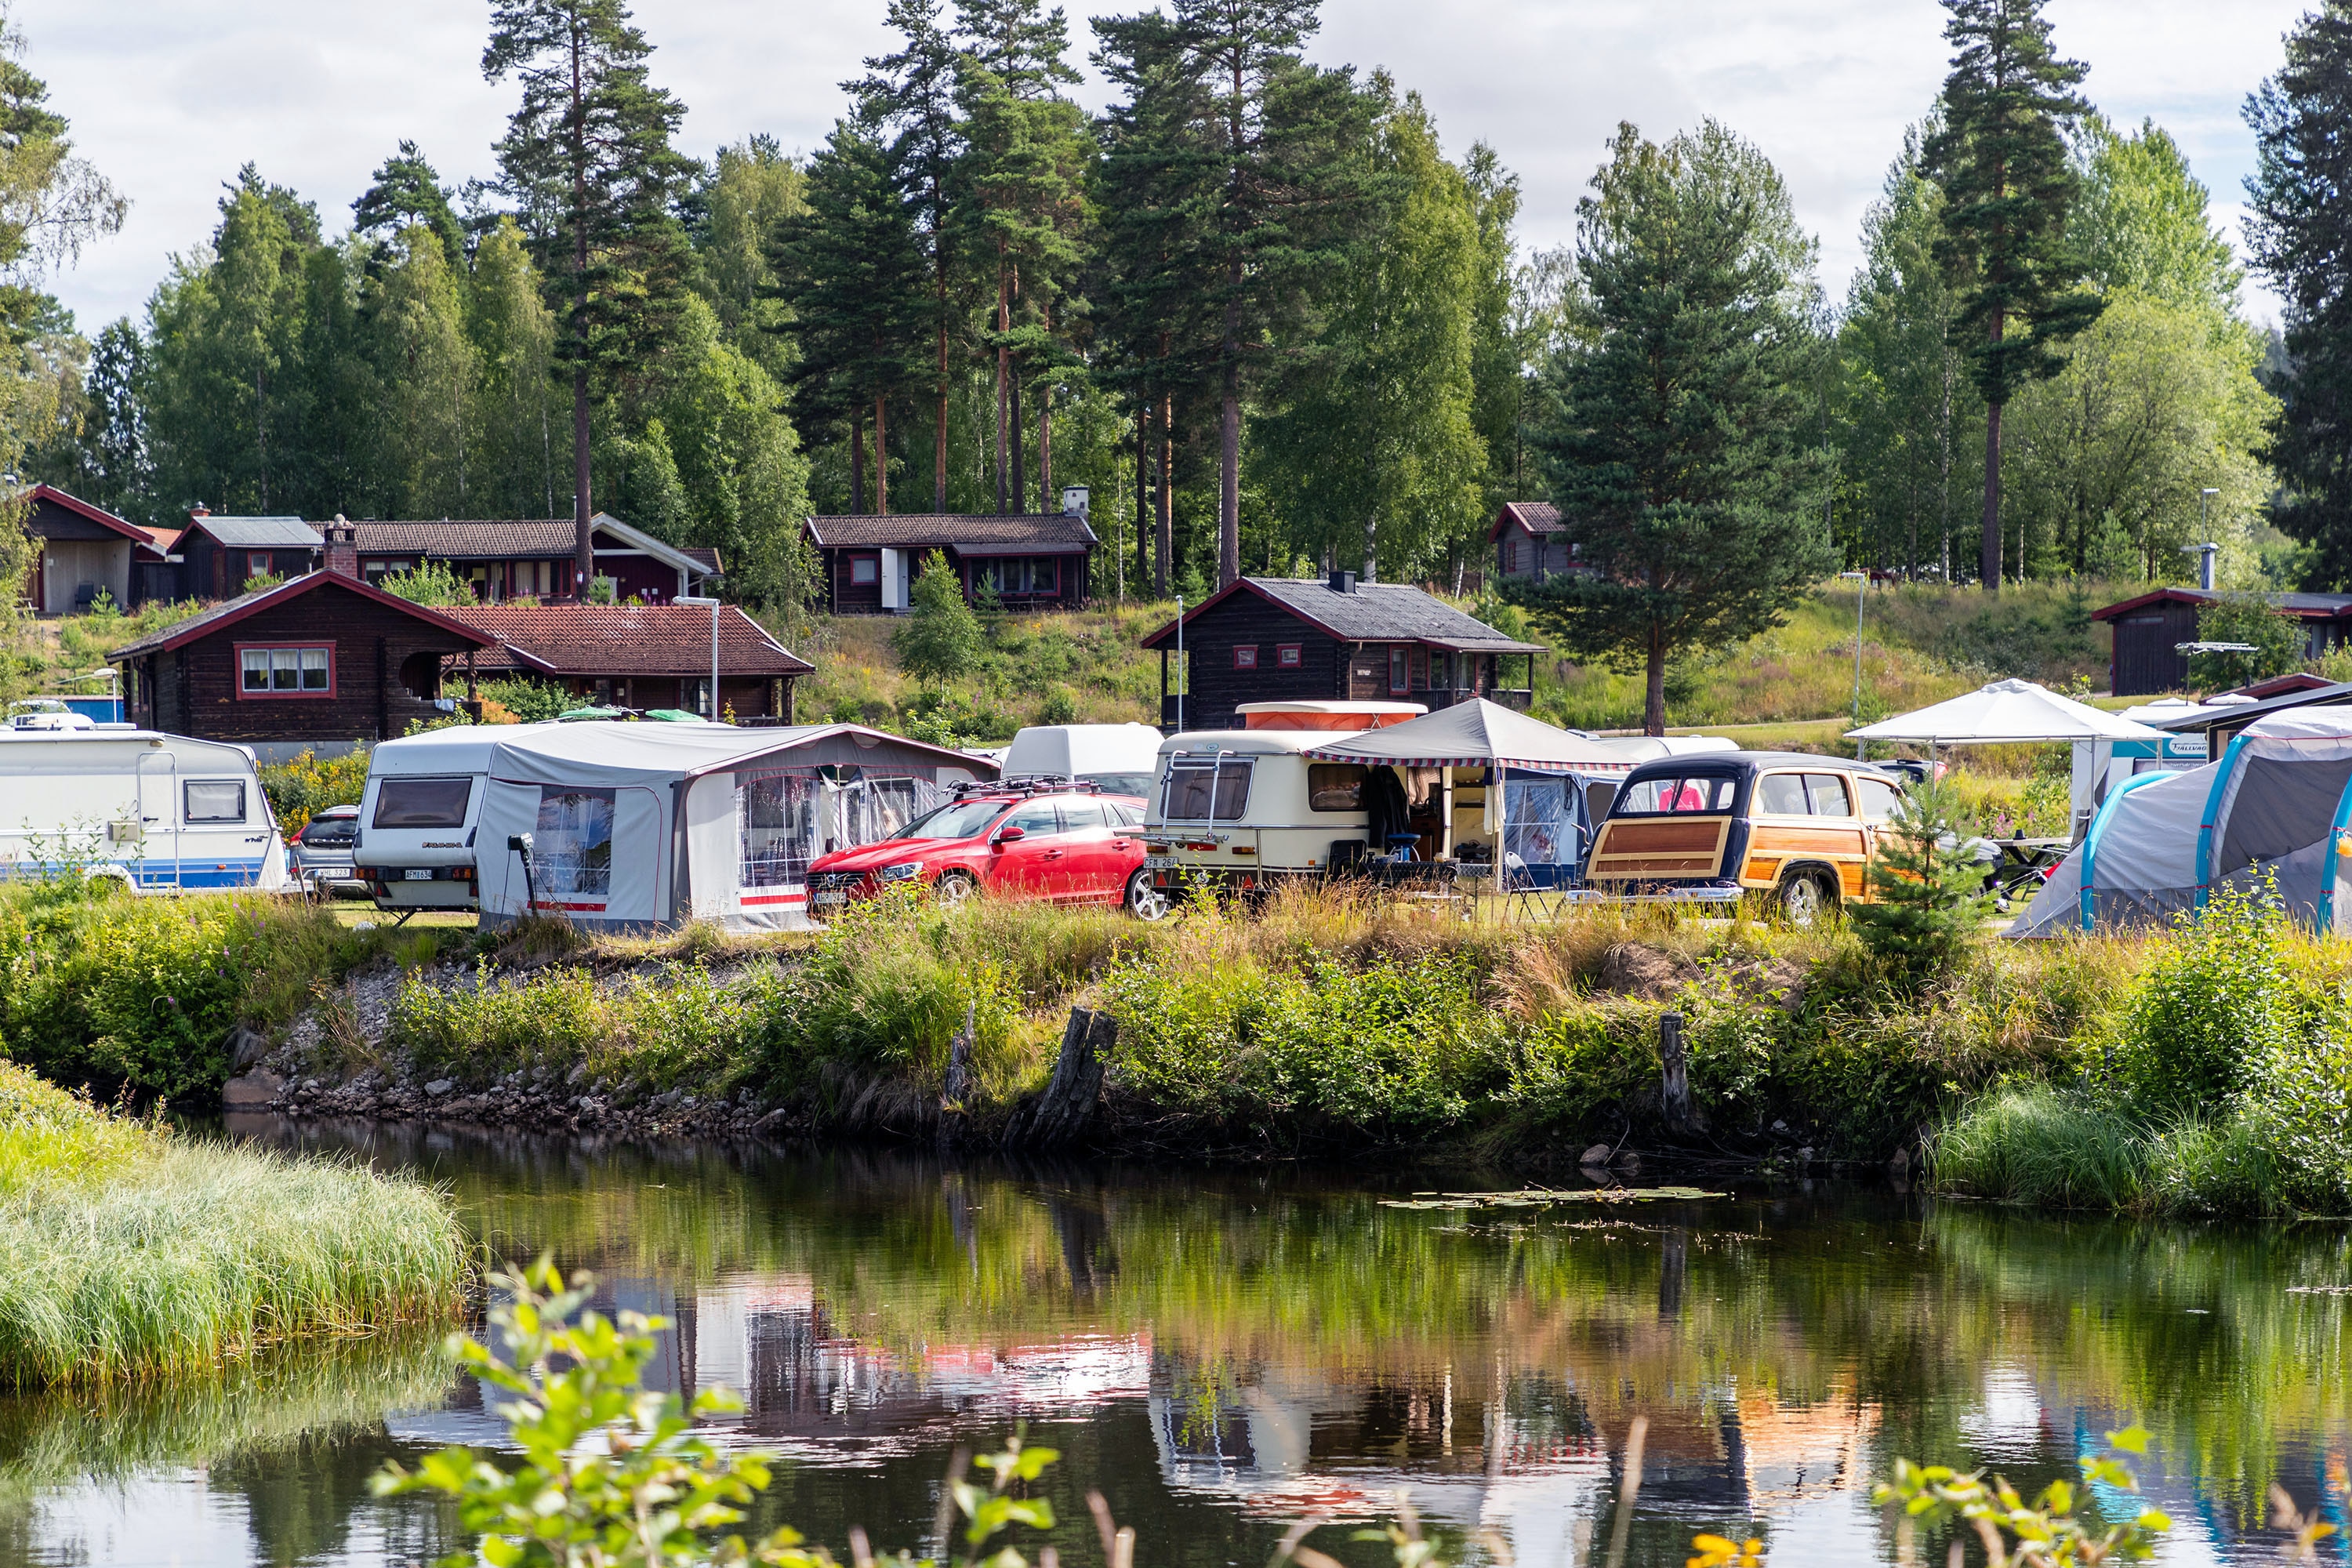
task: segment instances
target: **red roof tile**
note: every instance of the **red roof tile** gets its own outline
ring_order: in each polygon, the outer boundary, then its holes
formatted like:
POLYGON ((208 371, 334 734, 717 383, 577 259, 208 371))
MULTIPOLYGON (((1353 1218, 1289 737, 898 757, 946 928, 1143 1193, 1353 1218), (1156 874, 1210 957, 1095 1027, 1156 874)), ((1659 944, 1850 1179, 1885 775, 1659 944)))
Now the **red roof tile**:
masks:
MULTIPOLYGON (((708 673, 710 664, 710 610, 696 605, 607 606, 561 604, 535 605, 457 606, 445 614, 497 639, 501 647, 476 659, 477 671, 502 668, 563 676, 689 676, 708 673)), ((739 608, 729 605, 719 611, 721 674, 798 677, 814 667, 787 650, 739 608)))

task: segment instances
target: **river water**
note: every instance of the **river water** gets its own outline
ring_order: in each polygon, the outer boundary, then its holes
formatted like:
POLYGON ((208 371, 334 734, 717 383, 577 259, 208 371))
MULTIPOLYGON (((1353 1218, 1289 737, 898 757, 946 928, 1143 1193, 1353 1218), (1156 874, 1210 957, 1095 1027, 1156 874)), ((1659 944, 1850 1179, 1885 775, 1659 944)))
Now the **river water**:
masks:
MULTIPOLYGON (((1017 1428, 1062 1455, 1042 1488, 1066 1522, 1054 1538, 1066 1564, 1101 1568, 1084 1496, 1099 1488, 1149 1568, 1256 1568, 1294 1520, 1329 1516, 1311 1542, 1357 1568, 1388 1563, 1388 1548, 1351 1538, 1408 1500, 1452 1561, 1559 1568, 1610 1560, 1633 1417, 1648 1425, 1622 1561, 1678 1565, 1697 1530, 1762 1535, 1777 1565, 1894 1563, 1896 1539, 1868 1492, 1898 1456, 1991 1467, 2036 1489, 2134 1418, 2156 1434, 2144 1487, 2177 1522, 2165 1562, 2257 1561, 2274 1550, 2260 1501, 2272 1483, 2342 1523, 2347 1505, 2348 1234, 2336 1226, 2220 1229, 2035 1218, 1862 1184, 1783 1183, 1700 1201, 1476 1211, 1396 1207, 1426 1176, 949 1162, 903 1151, 666 1149, 402 1128, 301 1128, 253 1120, 232 1132, 348 1154, 444 1182, 497 1254, 594 1270, 602 1304, 671 1317, 652 1379, 678 1391, 724 1384, 749 1402, 718 1436, 783 1456, 757 1518, 836 1545, 861 1524, 878 1548, 931 1552, 940 1477, 958 1447, 987 1451, 1017 1428)), ((143 1394, 37 1396, 0 1403, 0 1563, 196 1565, 425 1563, 455 1545, 451 1517, 431 1502, 371 1499, 370 1473, 447 1442, 496 1445, 501 1431, 477 1386, 449 1374, 431 1335, 277 1353, 218 1381, 143 1394)))

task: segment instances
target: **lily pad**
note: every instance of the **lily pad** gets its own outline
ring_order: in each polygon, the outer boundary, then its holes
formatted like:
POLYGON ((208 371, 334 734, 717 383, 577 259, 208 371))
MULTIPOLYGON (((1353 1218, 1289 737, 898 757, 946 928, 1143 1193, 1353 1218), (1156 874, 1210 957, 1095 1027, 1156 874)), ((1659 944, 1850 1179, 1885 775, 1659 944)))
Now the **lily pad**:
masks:
POLYGON ((1408 1209, 1500 1209, 1546 1206, 1561 1204, 1592 1204, 1608 1205, 1648 1201, 1695 1201, 1729 1197, 1729 1194, 1681 1185, 1646 1188, 1552 1189, 1532 1188, 1510 1192, 1459 1193, 1379 1200, 1382 1206, 1408 1209))

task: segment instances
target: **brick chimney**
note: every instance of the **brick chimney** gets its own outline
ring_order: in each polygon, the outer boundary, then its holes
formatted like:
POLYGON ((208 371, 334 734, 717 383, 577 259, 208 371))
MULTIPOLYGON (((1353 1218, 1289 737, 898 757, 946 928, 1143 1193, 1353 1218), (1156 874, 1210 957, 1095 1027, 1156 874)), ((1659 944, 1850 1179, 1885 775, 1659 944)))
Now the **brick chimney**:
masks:
POLYGON ((192 508, 190 514, 192 520, 201 520, 210 515, 208 508, 200 503, 192 508))
POLYGON ((340 513, 323 529, 324 543, 324 569, 331 573, 355 579, 360 576, 355 527, 340 513))

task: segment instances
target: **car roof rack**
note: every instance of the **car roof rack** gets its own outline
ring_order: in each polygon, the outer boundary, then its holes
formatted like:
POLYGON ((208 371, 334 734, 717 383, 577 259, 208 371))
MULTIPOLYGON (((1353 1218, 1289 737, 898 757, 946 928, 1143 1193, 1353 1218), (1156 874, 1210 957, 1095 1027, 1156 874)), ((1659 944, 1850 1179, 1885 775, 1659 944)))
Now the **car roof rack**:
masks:
POLYGON ((950 786, 951 795, 956 797, 988 795, 1033 795, 1065 793, 1101 794, 1100 785, 1093 781, 1076 780, 1066 774, 1034 773, 1011 775, 993 781, 961 781, 950 786))

